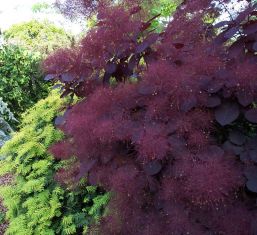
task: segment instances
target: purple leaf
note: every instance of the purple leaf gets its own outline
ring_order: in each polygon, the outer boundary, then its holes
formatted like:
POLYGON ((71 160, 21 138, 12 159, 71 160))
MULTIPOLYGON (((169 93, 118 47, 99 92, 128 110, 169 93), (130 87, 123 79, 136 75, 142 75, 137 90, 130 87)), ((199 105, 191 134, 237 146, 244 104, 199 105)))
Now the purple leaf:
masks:
POLYGON ((213 26, 213 28, 218 28, 229 25, 230 21, 222 21, 218 23, 213 26))
POLYGON ((106 72, 104 75, 103 79, 103 83, 106 85, 109 84, 110 78, 111 78, 111 74, 110 74, 106 72))
POLYGON ((112 62, 108 62, 110 63, 107 63, 106 70, 105 68, 106 73, 111 74, 112 74, 116 71, 117 67, 117 64, 112 62))
POLYGON ((257 22, 253 22, 255 23, 249 24, 244 28, 243 33, 246 34, 253 34, 257 32, 257 22))
POLYGON ((233 27, 226 31, 225 30, 224 37, 224 38, 229 39, 232 37, 238 32, 239 28, 236 26, 237 27, 233 27))
POLYGON ((210 96, 212 97, 208 97, 206 106, 209 108, 213 108, 219 106, 221 103, 221 101, 219 97, 217 96, 210 96))
POLYGON ((184 46, 184 44, 182 43, 173 43, 174 47, 177 49, 182 49, 184 46))
POLYGON ((154 175, 158 174, 161 171, 162 167, 161 163, 158 161, 152 161, 144 165, 144 170, 147 174, 151 176, 154 175))
POLYGON ((232 95, 232 93, 230 89, 225 88, 225 90, 223 87, 222 94, 224 98, 230 98, 232 95))
POLYGON ((224 150, 218 146, 214 145, 209 145, 211 146, 208 146, 207 150, 207 154, 210 155, 216 156, 218 157, 222 157, 224 154, 224 150))
POLYGON ((247 162, 251 159, 248 158, 250 158, 248 152, 242 152, 240 155, 240 160, 243 162, 247 162))
POLYGON ((246 184, 247 189, 252 192, 257 193, 257 179, 251 179, 253 180, 248 180, 246 184))
POLYGON ((59 116, 57 117, 56 117, 54 122, 56 126, 58 126, 63 125, 65 121, 65 117, 63 116, 59 116))
POLYGON ((242 133, 238 131, 233 131, 231 132, 230 132, 229 136, 229 140, 234 144, 239 145, 243 145, 246 141, 246 136, 242 133))
POLYGON ((254 98, 253 98, 252 94, 245 92, 247 91, 242 90, 240 92, 239 90, 236 94, 237 97, 240 104, 245 107, 251 104, 252 103, 254 98))
POLYGON ((256 179, 257 181, 257 170, 256 166, 251 166, 247 168, 246 168, 244 172, 245 177, 249 180, 253 180, 256 179))
POLYGON ((139 53, 138 54, 143 52, 144 51, 150 46, 158 40, 159 36, 159 34, 155 33, 156 34, 152 34, 146 38, 143 42, 136 47, 135 53, 139 53))
POLYGON ((148 85, 140 85, 138 89, 138 93, 142 95, 149 95, 154 93, 154 88, 148 85))
POLYGON ((248 150, 255 149, 257 150, 257 138, 255 137, 250 139, 249 139, 246 145, 246 147, 248 150))
POLYGON ((249 155, 252 161, 255 161, 253 162, 257 163, 257 150, 255 149, 256 150, 251 150, 249 151, 249 155))
POLYGON ((73 76, 69 73, 65 73, 61 75, 61 80, 64 82, 71 82, 73 80, 73 76))
POLYGON ((257 51, 257 42, 255 42, 252 47, 254 51, 257 51))
POLYGON ((230 124, 237 119, 240 113, 239 108, 239 106, 235 103, 233 103, 227 102, 218 107, 215 111, 215 118, 218 123, 223 126, 230 124))
POLYGON ((81 162, 78 175, 76 176, 76 180, 78 180, 86 174, 93 168, 97 161, 96 159, 90 159, 86 160, 82 162, 81 162))
POLYGON ((183 101, 181 105, 180 106, 181 111, 186 112, 187 112, 193 108, 197 105, 197 100, 195 96, 192 96, 183 101))
POLYGON ((47 81, 54 80, 52 79, 56 78, 56 75, 52 74, 49 74, 45 76, 44 80, 47 81))
POLYGON ((245 40, 246 39, 242 38, 238 40, 232 44, 229 48, 229 57, 232 58, 236 58, 243 53, 244 53, 244 50, 245 40))
POLYGON ((128 68, 133 71, 134 69, 137 65, 139 61, 139 60, 138 56, 133 55, 130 59, 128 63, 128 68))
POLYGON ((53 86, 52 89, 58 89, 62 87, 64 85, 61 84, 57 84, 53 86))
POLYGON ((222 145, 224 146, 222 146, 224 150, 234 154, 236 155, 240 155, 242 153, 243 149, 241 146, 237 146, 233 144, 229 141, 227 141, 222 145))
POLYGON ((245 112, 245 117, 248 121, 253 123, 257 123, 257 109, 252 109, 245 112))
POLYGON ((215 93, 217 92, 223 87, 223 83, 218 81, 211 81, 213 82, 209 83, 207 89, 206 87, 207 92, 213 94, 211 93, 215 93))

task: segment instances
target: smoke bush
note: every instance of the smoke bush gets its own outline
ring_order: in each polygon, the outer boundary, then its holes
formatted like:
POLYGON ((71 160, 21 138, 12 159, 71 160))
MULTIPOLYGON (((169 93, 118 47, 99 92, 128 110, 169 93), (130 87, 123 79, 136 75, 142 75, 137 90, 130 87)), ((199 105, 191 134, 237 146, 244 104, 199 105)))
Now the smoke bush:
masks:
POLYGON ((64 95, 75 94, 83 98, 80 102, 68 110, 60 127, 66 134, 66 140, 58 143, 50 149, 58 158, 66 158, 70 155, 77 155, 78 164, 70 169, 70 174, 76 182, 82 175, 87 175, 90 183, 100 185, 114 194, 109 204, 109 213, 105 216, 97 229, 103 234, 175 234, 228 234, 241 235, 256 234, 256 217, 255 202, 257 190, 257 173, 256 125, 257 121, 256 102, 257 98, 256 79, 256 41, 257 26, 255 6, 250 5, 234 19, 214 26, 206 23, 203 19, 208 14, 218 14, 219 10, 208 0, 184 1, 178 9, 165 31, 160 35, 148 30, 153 19, 146 22, 141 20, 139 10, 133 13, 127 5, 105 5, 98 8, 98 24, 85 37, 77 47, 60 51, 48 58, 44 64, 49 78, 59 80, 64 83, 64 95))

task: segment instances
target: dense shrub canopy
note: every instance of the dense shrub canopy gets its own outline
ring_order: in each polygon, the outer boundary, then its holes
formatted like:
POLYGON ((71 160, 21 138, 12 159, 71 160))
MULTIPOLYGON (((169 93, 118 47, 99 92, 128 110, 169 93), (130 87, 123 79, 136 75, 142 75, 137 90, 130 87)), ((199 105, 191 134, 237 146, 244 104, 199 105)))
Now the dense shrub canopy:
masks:
POLYGON ((35 52, 39 52, 44 55, 46 55, 52 52, 58 48, 66 46, 70 44, 72 40, 72 36, 67 33, 61 28, 56 27, 55 25, 46 20, 42 22, 35 20, 31 20, 31 21, 19 24, 14 25, 4 32, 4 37, 7 42, 24 47, 35 52))
POLYGON ((45 61, 45 69, 49 74, 46 79, 57 79, 64 83, 64 95, 73 94, 87 98, 75 105, 57 123, 66 134, 66 139, 51 147, 51 151, 59 158, 65 159, 73 155, 77 156, 80 166, 71 168, 70 173, 76 180, 86 174, 90 183, 100 185, 115 193, 109 204, 109 214, 102 219, 100 234, 145 234, 150 235, 169 234, 220 234, 251 235, 256 234, 256 195, 257 191, 256 144, 257 137, 256 132, 257 115, 256 106, 257 97, 256 76, 256 35, 257 31, 256 6, 250 5, 233 20, 220 23, 214 27, 204 20, 207 15, 218 15, 220 10, 209 0, 184 1, 163 33, 157 34, 148 30, 152 21, 142 22, 140 8, 131 3, 132 7, 120 5, 94 5, 95 1, 80 1, 88 11, 97 10, 99 23, 85 37, 76 48, 60 50, 45 61))
POLYGON ((109 196, 105 193, 93 186, 88 186, 85 180, 80 182, 79 186, 74 190, 62 187, 55 182, 54 177, 55 172, 61 167, 66 166, 68 163, 57 161, 46 151, 49 146, 62 138, 63 134, 54 128, 54 119, 64 105, 64 101, 59 98, 57 94, 53 93, 47 98, 39 102, 24 114, 20 130, 15 134, 11 140, 7 142, 1 150, 0 155, 6 157, 4 161, 1 161, 1 174, 11 173, 14 179, 13 183, 7 186, 1 186, 0 193, 4 200, 4 204, 7 208, 7 218, 9 225, 6 234, 17 235, 49 235, 53 234, 72 235, 70 234, 78 235, 86 232, 89 224, 98 220, 102 212, 102 207, 107 203, 109 196))
POLYGON ((22 48, 17 46, 5 45, 0 50, 0 95, 7 104, 10 109, 14 114, 17 119, 21 116, 21 113, 34 104, 40 99, 46 97, 48 93, 48 89, 49 85, 44 83, 42 76, 42 73, 39 68, 41 60, 42 59, 40 55, 28 51, 22 48))

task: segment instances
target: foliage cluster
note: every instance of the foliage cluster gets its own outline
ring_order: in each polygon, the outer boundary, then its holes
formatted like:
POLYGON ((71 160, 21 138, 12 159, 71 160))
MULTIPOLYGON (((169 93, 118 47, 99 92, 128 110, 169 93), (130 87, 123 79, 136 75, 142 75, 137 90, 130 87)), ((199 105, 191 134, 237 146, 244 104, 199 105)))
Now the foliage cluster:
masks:
POLYGON ((11 135, 11 134, 13 130, 8 122, 10 121, 14 121, 17 122, 17 121, 14 116, 14 115, 10 110, 7 105, 0 96, 0 148, 3 146, 6 141, 10 139, 11 135))
POLYGON ((35 13, 41 12, 47 10, 52 6, 46 2, 42 1, 44 2, 39 2, 35 3, 32 7, 32 11, 35 13))
POLYGON ((11 140, 7 142, 1 150, 0 154, 5 156, 5 160, 1 162, 1 174, 11 173, 15 176, 12 185, 1 186, 1 195, 8 210, 6 215, 10 225, 5 234, 22 235, 31 235, 35 234, 42 235, 60 234, 65 235, 76 234, 85 234, 89 224, 98 220, 102 212, 103 205, 107 203, 109 195, 92 186, 88 186, 85 180, 80 181, 79 185, 73 190, 61 186, 56 183, 54 179, 55 172, 61 167, 65 167, 68 163, 55 160, 46 150, 49 146, 62 138, 63 134, 54 128, 54 119, 60 110, 65 102, 59 98, 59 94, 54 93, 47 98, 39 102, 24 114, 20 131, 15 134, 11 140))
POLYGON ((31 21, 23 23, 12 25, 8 30, 4 32, 4 37, 7 42, 17 45, 25 47, 25 48, 35 52, 39 52, 44 56, 52 52, 58 48, 66 46, 70 44, 72 40, 72 36, 70 35, 61 28, 57 27, 52 23, 46 20, 42 22, 35 20, 31 20, 31 21))
POLYGON ((86 1, 74 0, 66 3, 72 11, 78 2, 81 9, 85 9, 84 14, 97 13, 99 23, 92 28, 76 48, 59 50, 45 61, 45 69, 49 74, 45 80, 55 79, 64 83, 64 95, 75 94, 81 97, 87 97, 67 111, 58 123, 66 135, 66 139, 52 146, 51 150, 57 158, 66 159, 73 155, 77 156, 80 166, 78 171, 77 164, 70 168, 70 174, 76 182, 81 176, 87 175, 90 183, 99 185, 114 193, 109 205, 109 213, 102 220, 99 228, 100 234, 149 234, 153 235, 166 234, 224 234, 243 235, 256 234, 257 158, 257 136, 256 129, 257 117, 256 54, 257 16, 256 5, 250 5, 234 19, 213 26, 205 22, 206 15, 218 15, 222 6, 216 5, 210 0, 184 1, 176 12, 163 33, 157 34, 148 30, 153 19, 142 23, 140 7, 135 7, 139 1, 131 1, 116 5, 107 4, 108 0, 96 1, 86 1), (217 27, 221 33, 217 34, 217 27))
POLYGON ((30 52, 20 47, 11 45, 4 45, 0 50, 0 92, 1 96, 6 103, 17 119, 19 119, 21 115, 26 109, 30 107, 34 104, 40 99, 46 97, 48 93, 49 85, 44 83, 42 76, 42 73, 39 68, 41 60, 42 59, 40 55, 35 53, 30 52))

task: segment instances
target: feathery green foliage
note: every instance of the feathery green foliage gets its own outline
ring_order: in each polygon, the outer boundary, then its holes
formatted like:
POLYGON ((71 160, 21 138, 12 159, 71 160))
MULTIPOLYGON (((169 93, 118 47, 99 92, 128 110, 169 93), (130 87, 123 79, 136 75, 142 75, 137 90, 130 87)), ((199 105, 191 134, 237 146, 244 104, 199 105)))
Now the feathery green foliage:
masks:
POLYGON ((9 226, 5 234, 14 235, 44 235, 59 234, 63 235, 78 234, 84 234, 91 223, 95 223, 103 211, 103 207, 108 201, 109 197, 108 193, 102 193, 95 187, 87 185, 86 180, 82 180, 76 189, 70 190, 61 186, 54 181, 54 176, 57 170, 66 163, 55 160, 47 151, 48 147, 55 142, 63 138, 63 134, 54 127, 53 121, 63 105, 64 101, 60 99, 58 94, 54 93, 47 98, 40 101, 23 115, 23 119, 20 131, 14 135, 12 139, 6 143, 0 152, 6 159, 2 161, 0 170, 1 174, 12 173, 15 177, 14 182, 10 185, 1 187, 0 193, 4 200, 4 204, 8 210, 6 216, 9 221, 9 226))

